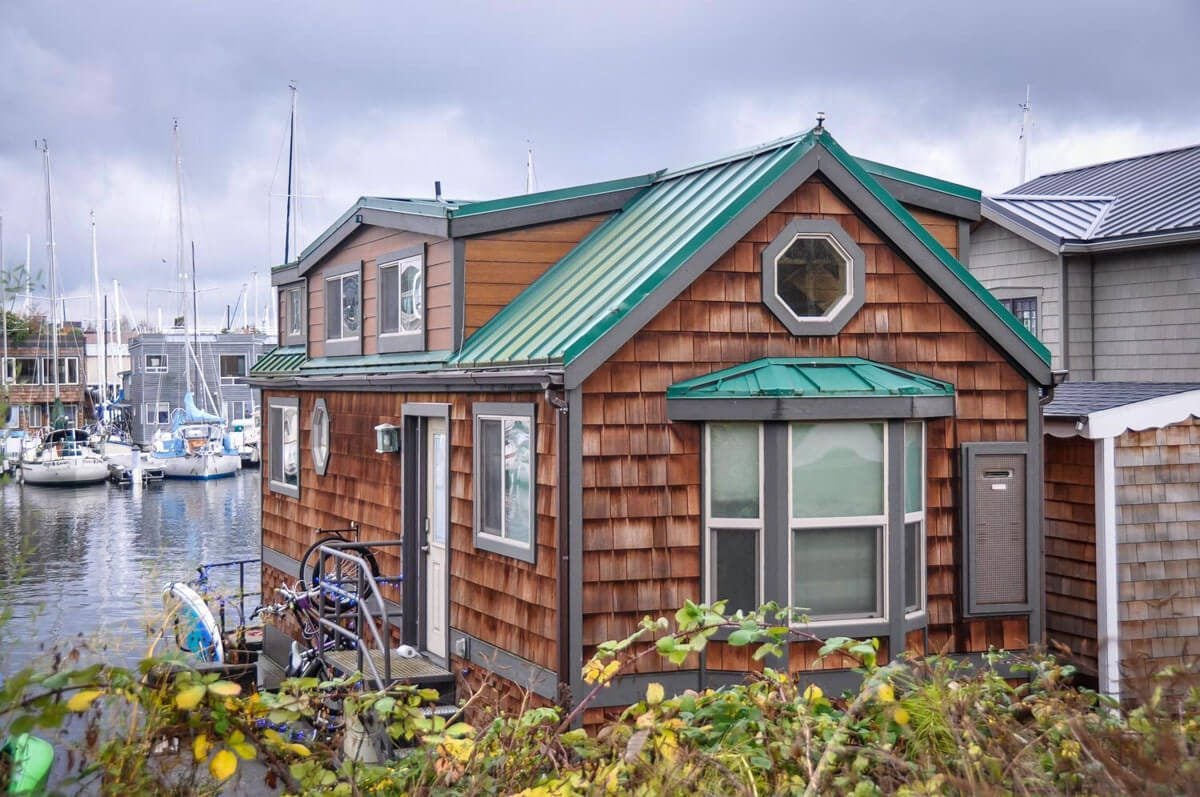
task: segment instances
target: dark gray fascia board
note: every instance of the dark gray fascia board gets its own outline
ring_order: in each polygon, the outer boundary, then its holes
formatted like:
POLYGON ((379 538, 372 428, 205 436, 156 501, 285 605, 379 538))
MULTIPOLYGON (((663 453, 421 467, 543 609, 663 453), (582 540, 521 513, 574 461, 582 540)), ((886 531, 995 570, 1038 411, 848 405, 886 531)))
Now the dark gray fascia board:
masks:
POLYGON ((818 145, 808 152, 785 174, 780 177, 727 224, 721 231, 700 248, 678 269, 613 327, 575 359, 565 370, 566 388, 572 389, 580 386, 596 370, 720 257, 747 234, 759 220, 777 206, 819 169, 822 151, 818 145))
POLYGON ((1010 212, 991 201, 988 197, 983 197, 981 215, 984 220, 990 221, 1035 245, 1053 254, 1059 254, 1062 244, 1062 239, 1048 234, 1030 225, 1010 212))
POLYGON ((613 192, 569 199, 458 218, 450 218, 449 233, 453 238, 478 235, 619 210, 648 187, 643 185, 613 192))
POLYGON ((1186 230, 1163 232, 1144 233, 1116 238, 1101 239, 1091 242, 1082 242, 1068 241, 1063 243, 1062 250, 1063 254, 1098 253, 1184 244, 1200 241, 1200 227, 1186 230))
POLYGON ((554 701, 558 699, 558 677, 553 671, 522 658, 451 626, 450 631, 450 651, 454 651, 456 645, 461 644, 460 640, 466 644, 468 660, 472 665, 480 667, 548 700, 554 701))
POLYGON ((271 271, 271 286, 280 287, 295 283, 302 283, 303 279, 299 272, 299 265, 298 261, 271 271))
POLYGON ((459 371, 445 373, 424 371, 394 374, 334 375, 292 375, 276 379, 257 377, 247 381, 253 386, 279 390, 287 388, 336 391, 375 391, 392 392, 398 389, 414 391, 425 390, 440 392, 475 390, 486 392, 521 391, 541 391, 562 385, 562 373, 555 371, 522 370, 481 372, 459 371))
POLYGON ((727 399, 674 398, 667 401, 668 418, 673 421, 714 421, 735 420, 784 421, 821 420, 906 419, 948 417, 954 415, 955 400, 953 396, 832 397, 781 398, 777 397, 727 399))
POLYGON ((980 217, 980 207, 979 203, 891 178, 879 175, 872 175, 890 195, 900 202, 969 221, 977 221, 980 217))
POLYGON ((295 264, 298 275, 303 276, 359 227, 363 225, 368 225, 429 235, 444 238, 448 237, 448 223, 445 218, 415 214, 410 214, 363 207, 360 202, 346 216, 345 220, 310 252, 295 264), (356 220, 359 216, 362 220, 361 223, 356 220))
POLYGON ((451 283, 452 301, 452 348, 456 353, 462 349, 465 330, 465 242, 459 238, 452 238, 451 242, 452 250, 452 279, 451 283))

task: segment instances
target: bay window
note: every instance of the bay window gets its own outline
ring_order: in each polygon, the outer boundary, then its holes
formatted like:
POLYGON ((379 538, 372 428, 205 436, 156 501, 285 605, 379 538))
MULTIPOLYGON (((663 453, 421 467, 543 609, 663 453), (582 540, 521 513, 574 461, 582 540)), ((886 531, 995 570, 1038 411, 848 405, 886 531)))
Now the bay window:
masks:
POLYGON ((727 601, 727 611, 755 611, 762 602, 761 562, 763 529, 761 464, 762 452, 761 425, 750 423, 714 423, 707 425, 708 477, 705 482, 711 486, 707 493, 708 544, 713 553, 708 574, 709 593, 727 601), (719 462, 713 452, 719 452, 719 462))

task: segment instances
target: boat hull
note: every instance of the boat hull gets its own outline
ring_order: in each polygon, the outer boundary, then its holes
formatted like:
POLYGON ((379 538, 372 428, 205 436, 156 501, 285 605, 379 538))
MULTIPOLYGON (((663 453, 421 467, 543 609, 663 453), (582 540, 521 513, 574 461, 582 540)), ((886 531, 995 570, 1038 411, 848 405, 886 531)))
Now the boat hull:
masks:
POLYGON ((108 467, 106 462, 99 457, 82 459, 73 457, 32 462, 26 461, 21 463, 22 478, 25 483, 43 486, 75 486, 99 483, 105 481, 108 476, 108 467))
POLYGON ((158 457, 153 457, 152 464, 162 469, 164 476, 170 479, 205 480, 224 478, 232 476, 241 468, 241 458, 236 454, 211 454, 158 457))

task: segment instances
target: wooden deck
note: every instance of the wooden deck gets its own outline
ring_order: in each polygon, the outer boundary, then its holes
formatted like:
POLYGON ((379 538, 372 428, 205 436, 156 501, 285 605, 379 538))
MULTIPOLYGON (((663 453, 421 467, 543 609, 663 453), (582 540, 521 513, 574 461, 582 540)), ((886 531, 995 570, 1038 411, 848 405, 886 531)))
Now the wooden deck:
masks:
MULTIPOLYGON (((391 663, 391 680, 420 684, 444 683, 453 680, 453 673, 423 658, 405 658, 394 654, 390 657, 391 663)), ((353 673, 359 670, 359 655, 356 650, 328 652, 326 658, 332 668, 344 673, 353 673)), ((370 658, 381 677, 386 675, 383 653, 379 651, 370 651, 370 658)))

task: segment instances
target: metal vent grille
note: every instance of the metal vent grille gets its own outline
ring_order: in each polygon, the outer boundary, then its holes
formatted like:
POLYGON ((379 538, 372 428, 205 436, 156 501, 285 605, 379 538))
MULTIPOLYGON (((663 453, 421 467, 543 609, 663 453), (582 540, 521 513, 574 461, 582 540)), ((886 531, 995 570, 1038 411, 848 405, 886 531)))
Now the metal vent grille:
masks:
POLYGON ((972 485, 974 496, 974 543, 972 547, 975 579, 975 602, 980 605, 1025 603, 1027 599, 1026 554, 1025 456, 1017 454, 977 454, 972 485))

